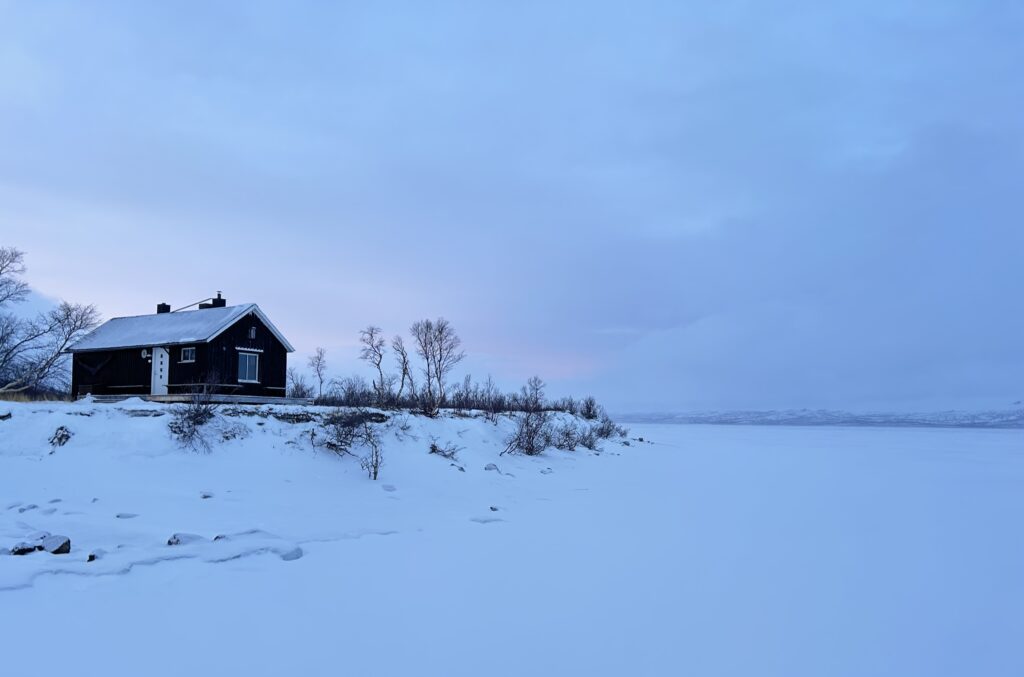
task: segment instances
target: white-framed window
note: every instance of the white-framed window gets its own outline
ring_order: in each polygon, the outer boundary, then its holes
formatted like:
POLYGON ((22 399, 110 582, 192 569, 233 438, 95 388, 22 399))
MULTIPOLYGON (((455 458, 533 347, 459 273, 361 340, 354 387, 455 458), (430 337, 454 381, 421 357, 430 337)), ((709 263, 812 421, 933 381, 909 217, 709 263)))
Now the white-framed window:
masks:
POLYGON ((256 338, 256 327, 252 326, 249 331, 249 335, 248 336, 250 340, 252 340, 256 338))
POLYGON ((244 383, 259 383, 258 372, 258 363, 259 355, 255 353, 240 352, 238 366, 238 381, 244 383))
POLYGON ((195 362, 196 351, 196 347, 186 347, 181 349, 180 356, 180 362, 185 363, 195 362))

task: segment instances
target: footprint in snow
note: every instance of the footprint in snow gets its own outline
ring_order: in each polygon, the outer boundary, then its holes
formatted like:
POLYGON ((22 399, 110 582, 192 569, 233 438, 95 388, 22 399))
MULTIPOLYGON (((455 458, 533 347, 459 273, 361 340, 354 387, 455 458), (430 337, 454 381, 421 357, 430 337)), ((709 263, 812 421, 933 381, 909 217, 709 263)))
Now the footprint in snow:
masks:
POLYGON ((393 492, 397 491, 397 488, 393 485, 387 484, 385 484, 381 487, 383 491, 389 492, 393 492))
POLYGON ((21 513, 32 510, 33 510, 39 507, 35 504, 29 504, 18 508, 18 512, 21 513))
POLYGON ((62 502, 62 499, 58 498, 54 498, 56 499, 52 499, 47 503, 54 504, 62 502))
POLYGON ((471 517, 470 520, 471 521, 482 524, 486 524, 505 521, 504 519, 496 517, 471 517))
POLYGON ((45 515, 51 515, 55 513, 56 512, 56 508, 49 508, 41 510, 40 509, 40 514, 45 515))
POLYGON ((132 513, 118 513, 114 516, 118 519, 131 519, 139 516, 138 514, 132 513))
POLYGON ((22 505, 22 503, 20 502, 15 502, 8 505, 7 504, 6 510, 11 510, 18 507, 22 505))

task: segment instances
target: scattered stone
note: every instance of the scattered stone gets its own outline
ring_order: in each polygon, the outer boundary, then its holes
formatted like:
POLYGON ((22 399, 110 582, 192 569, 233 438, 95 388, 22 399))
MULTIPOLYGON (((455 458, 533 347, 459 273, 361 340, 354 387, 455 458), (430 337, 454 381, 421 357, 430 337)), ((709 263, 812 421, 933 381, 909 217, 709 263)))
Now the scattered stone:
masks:
POLYGON ((0 421, 4 420, 8 420, 12 418, 12 413, 8 411, 6 412, 0 413, 0 421))
POLYGON ((92 562, 101 559, 106 555, 106 551, 102 549, 98 549, 89 553, 87 557, 87 562, 92 562))
POLYGON ((40 544, 34 543, 21 542, 13 546, 9 551, 10 554, 16 556, 23 556, 38 550, 42 550, 42 546, 40 544))
POLYGON ((118 519, 131 519, 139 516, 138 514, 132 513, 118 513, 114 516, 118 519))
POLYGON ((200 493, 200 498, 203 499, 209 499, 213 497, 214 495, 213 493, 204 491, 200 493))
POLYGON ((285 561, 293 561, 301 558, 304 553, 300 547, 296 547, 292 549, 287 551, 280 554, 281 559, 285 561))
POLYGON ((182 545, 204 540, 206 540, 203 537, 195 534, 185 533, 175 533, 167 540, 167 545, 171 546, 182 545))
POLYGON ((42 549, 52 554, 58 555, 71 553, 71 542, 69 538, 65 536, 55 535, 45 537, 41 543, 42 549))
POLYGON ((100 500, 99 499, 94 497, 93 499, 92 497, 91 503, 95 504, 96 503, 100 500))
POLYGON ((215 536, 213 540, 216 541, 227 540, 228 536, 224 534, 219 534, 215 536))
POLYGON ((645 440, 643 437, 639 437, 637 441, 642 443, 646 441, 645 440))
POLYGON ((489 508, 492 512, 496 512, 500 509, 498 507, 494 506, 490 506, 489 508))
POLYGON ((157 417, 164 416, 165 412, 158 410, 134 409, 136 410, 122 409, 119 411, 121 411, 130 417, 157 417))

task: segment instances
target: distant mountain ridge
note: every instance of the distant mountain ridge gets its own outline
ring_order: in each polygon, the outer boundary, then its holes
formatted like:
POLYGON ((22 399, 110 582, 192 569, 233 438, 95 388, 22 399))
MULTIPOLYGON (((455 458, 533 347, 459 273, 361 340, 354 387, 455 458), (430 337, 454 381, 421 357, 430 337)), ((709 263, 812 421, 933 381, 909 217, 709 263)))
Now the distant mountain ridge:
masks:
POLYGON ((678 413, 627 414, 617 416, 615 420, 627 423, 666 423, 689 424, 745 425, 826 426, 924 427, 989 428, 1024 428, 1024 408, 973 412, 952 410, 926 413, 854 413, 836 410, 819 410, 713 411, 678 413))

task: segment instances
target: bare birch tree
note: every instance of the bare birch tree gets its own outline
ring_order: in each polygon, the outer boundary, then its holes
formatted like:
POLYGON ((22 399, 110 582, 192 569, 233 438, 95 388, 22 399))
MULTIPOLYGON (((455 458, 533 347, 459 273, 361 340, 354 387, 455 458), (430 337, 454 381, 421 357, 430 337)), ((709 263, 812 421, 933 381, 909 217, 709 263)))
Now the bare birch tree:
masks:
POLYGON ((48 312, 40 313, 35 319, 26 319, 4 311, 4 306, 24 300, 30 289, 21 276, 25 273, 24 254, 16 248, 0 247, 0 393, 24 392, 42 388, 66 388, 68 384, 65 349, 98 325, 99 315, 93 306, 63 302, 48 312))
POLYGON ((399 334, 393 338, 391 346, 395 356, 396 365, 399 369, 400 379, 396 400, 400 402, 407 383, 411 393, 415 394, 415 383, 411 369, 409 356, 403 340, 399 334))
POLYGON ((359 357, 374 367, 377 372, 377 376, 372 382, 378 406, 390 406, 394 377, 385 374, 382 366, 386 351, 386 341, 379 327, 371 325, 360 332, 360 342, 362 346, 359 357))
POLYGON ((423 374, 426 382, 421 392, 422 404, 425 411, 433 414, 446 402, 446 389, 447 379, 454 367, 465 358, 465 354, 461 349, 461 340, 450 323, 442 317, 434 321, 427 319, 415 322, 410 330, 414 340, 417 353, 423 361, 423 374))
POLYGON ((323 394, 323 386, 326 379, 327 365, 326 350, 321 347, 317 347, 312 355, 308 358, 308 367, 313 371, 318 383, 318 398, 322 398, 323 394))

